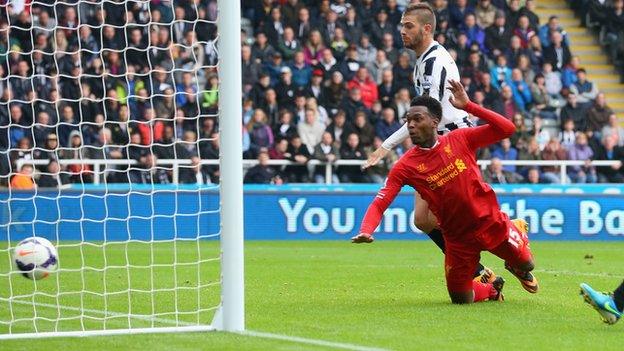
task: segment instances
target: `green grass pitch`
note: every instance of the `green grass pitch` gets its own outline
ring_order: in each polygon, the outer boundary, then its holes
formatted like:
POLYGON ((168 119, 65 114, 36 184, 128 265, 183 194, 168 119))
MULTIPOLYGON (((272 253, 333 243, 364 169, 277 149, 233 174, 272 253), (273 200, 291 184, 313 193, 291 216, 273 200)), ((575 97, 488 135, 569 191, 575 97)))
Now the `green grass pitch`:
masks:
MULTIPOLYGON (((489 349, 539 350, 621 350, 624 322, 609 327, 600 322, 598 314, 582 302, 577 289, 581 282, 588 282, 598 289, 612 289, 624 278, 624 243, 536 242, 532 244, 537 263, 536 274, 540 281, 540 292, 534 296, 526 293, 515 279, 503 269, 501 261, 489 254, 483 254, 484 262, 506 278, 505 303, 490 302, 464 306, 451 305, 444 284, 442 256, 431 242, 402 242, 381 240, 369 245, 353 245, 347 242, 246 242, 246 325, 250 330, 393 350, 466 350, 489 349)), ((176 314, 167 314, 177 309, 179 321, 186 323, 209 323, 219 296, 219 287, 209 285, 219 279, 218 262, 208 261, 192 265, 200 257, 205 260, 219 256, 218 242, 203 242, 199 253, 195 243, 161 244, 154 244, 153 256, 147 244, 130 243, 127 256, 123 244, 106 245, 106 251, 99 247, 84 246, 82 256, 78 247, 60 250, 61 264, 66 270, 88 265, 88 270, 62 273, 38 282, 37 292, 55 294, 59 285, 62 292, 87 290, 105 295, 86 293, 62 295, 58 302, 70 309, 44 308, 42 304, 56 304, 55 298, 37 294, 37 329, 43 331, 55 329, 104 328, 101 310, 127 314, 129 298, 133 314, 160 313, 161 320, 155 322, 109 314, 106 320, 106 328, 157 326, 169 325, 164 320, 176 320, 176 314), (175 296, 169 289, 175 285, 182 287, 175 296), (157 264, 153 269, 140 268, 151 263, 157 264), (177 269, 170 268, 175 255, 177 269), (82 313, 76 309, 82 304, 86 310, 82 313), (154 295, 141 290, 158 290, 154 295), (127 261, 133 268, 126 272, 127 261), (112 269, 102 271, 105 264, 112 269)), ((329 348, 292 342, 214 332, 77 338, 65 338, 0 341, 0 350, 124 350, 135 349, 158 350, 322 350, 329 348)), ((0 298, 8 297, 12 288, 13 296, 32 294, 34 283, 20 276, 0 276, 0 298)), ((15 318, 33 318, 33 305, 13 303, 11 311, 7 300, 0 300, 0 321, 8 321, 12 312, 15 318)), ((33 331, 32 320, 13 324, 13 331, 33 331)), ((0 257, 0 272, 8 272, 9 257, 0 257)), ((0 334, 8 331, 7 325, 0 325, 0 334)))

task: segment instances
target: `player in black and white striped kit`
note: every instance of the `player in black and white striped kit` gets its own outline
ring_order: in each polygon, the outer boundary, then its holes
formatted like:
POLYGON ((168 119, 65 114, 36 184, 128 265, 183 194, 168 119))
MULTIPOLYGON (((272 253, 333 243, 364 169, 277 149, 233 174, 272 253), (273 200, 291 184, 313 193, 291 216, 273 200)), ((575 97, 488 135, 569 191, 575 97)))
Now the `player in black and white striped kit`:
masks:
MULTIPOLYGON (((466 112, 455 108, 449 101, 450 92, 446 89, 449 79, 460 81, 460 76, 456 63, 445 48, 432 39, 436 26, 436 19, 432 8, 427 3, 418 3, 408 7, 403 14, 401 21, 401 36, 405 47, 415 51, 418 56, 414 70, 414 82, 417 95, 428 95, 440 101, 442 106, 442 119, 439 124, 438 134, 444 134, 454 129, 472 126, 466 112)), ((415 196, 415 209, 414 224, 431 238, 443 252, 445 251, 444 240, 441 232, 437 225, 437 220, 430 210, 428 205, 416 191, 415 196)), ((364 167, 367 168, 374 165, 386 156, 387 152, 404 141, 409 135, 406 123, 400 129, 383 142, 382 146, 370 155, 364 167)), ((484 282, 496 279, 491 270, 479 265, 474 275, 484 282)))

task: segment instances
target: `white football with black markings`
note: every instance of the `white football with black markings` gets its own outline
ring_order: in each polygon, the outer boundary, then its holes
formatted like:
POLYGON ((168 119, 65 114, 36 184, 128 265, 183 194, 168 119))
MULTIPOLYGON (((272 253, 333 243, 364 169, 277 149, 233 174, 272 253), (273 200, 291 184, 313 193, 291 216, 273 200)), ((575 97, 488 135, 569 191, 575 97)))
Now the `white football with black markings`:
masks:
POLYGON ((51 242, 44 238, 38 237, 33 237, 22 240, 15 248, 13 256, 13 260, 18 271, 26 278, 37 280, 42 279, 47 277, 57 269, 58 265, 58 254, 57 250, 51 242))

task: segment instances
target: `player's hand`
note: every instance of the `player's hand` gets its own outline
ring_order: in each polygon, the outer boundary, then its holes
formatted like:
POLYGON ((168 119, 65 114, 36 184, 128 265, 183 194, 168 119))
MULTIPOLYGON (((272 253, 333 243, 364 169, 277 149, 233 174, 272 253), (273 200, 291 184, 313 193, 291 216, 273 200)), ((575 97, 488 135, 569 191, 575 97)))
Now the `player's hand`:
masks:
POLYGON ((463 110, 467 105, 470 100, 463 86, 460 82, 452 79, 448 81, 450 85, 447 89, 451 90, 452 96, 449 97, 449 101, 455 108, 463 110))
POLYGON ((379 147, 379 148, 369 155, 365 163, 365 164, 362 165, 362 170, 366 169, 375 165, 388 154, 389 151, 382 147, 379 147))
POLYGON ((351 242, 354 243, 372 243, 374 240, 373 236, 371 234, 361 233, 351 238, 351 242))

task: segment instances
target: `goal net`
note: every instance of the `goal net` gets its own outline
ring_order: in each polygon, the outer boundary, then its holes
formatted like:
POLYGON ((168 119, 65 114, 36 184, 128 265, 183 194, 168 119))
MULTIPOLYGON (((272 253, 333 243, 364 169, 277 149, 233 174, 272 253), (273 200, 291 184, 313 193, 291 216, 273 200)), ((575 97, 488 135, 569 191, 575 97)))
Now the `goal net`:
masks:
POLYGON ((0 8, 0 338, 179 331, 186 330, 242 330, 242 194, 240 178, 240 119, 220 120, 218 111, 240 114, 240 63, 239 22, 230 18, 240 18, 238 5, 213 0, 191 1, 88 1, 8 0, 0 8), (26 279, 13 262, 15 247, 23 238, 44 237, 58 248, 59 269, 44 280, 26 279), (217 33, 218 15, 230 17, 229 34, 217 33), (234 154, 225 166, 220 158, 219 139, 234 154), (229 213, 229 221, 240 221, 229 228, 221 217, 229 213), (218 76, 231 74, 233 82, 224 83, 218 76), (229 199, 218 196, 222 189, 229 189, 229 199), (217 50, 217 39, 229 42, 217 50), (219 62, 217 51, 231 62, 219 62))

